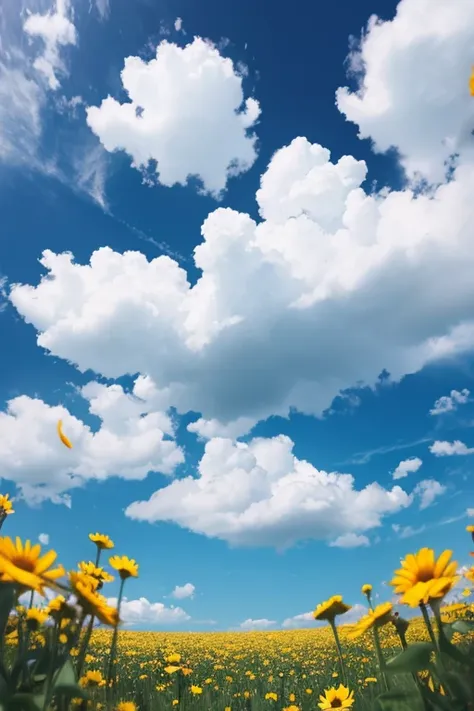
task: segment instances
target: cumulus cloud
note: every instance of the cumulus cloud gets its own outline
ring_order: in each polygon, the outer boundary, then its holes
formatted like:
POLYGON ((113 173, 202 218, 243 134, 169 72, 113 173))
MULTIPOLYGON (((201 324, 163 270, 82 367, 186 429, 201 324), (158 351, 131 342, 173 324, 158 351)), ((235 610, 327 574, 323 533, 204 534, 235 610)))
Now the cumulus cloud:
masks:
POLYGON ((157 48, 155 58, 147 62, 138 57, 126 57, 120 80, 130 101, 121 103, 110 96, 103 100, 100 106, 87 108, 87 122, 107 151, 124 150, 132 159, 132 166, 139 169, 148 168, 150 161, 156 161, 156 178, 164 186, 185 185, 191 176, 199 176, 205 191, 217 196, 226 186, 228 178, 248 170, 256 160, 256 136, 251 132, 260 114, 259 102, 252 98, 244 99, 241 76, 235 70, 231 60, 223 57, 211 43, 197 37, 183 48, 163 40, 157 48))
POLYGON ((435 480, 423 480, 416 485, 414 492, 414 494, 420 496, 420 504, 419 508, 422 510, 426 508, 432 504, 436 498, 446 492, 446 487, 435 480))
POLYGON ((249 618, 240 624, 239 628, 246 631, 261 630, 268 629, 276 625, 276 621, 264 618, 260 619, 253 619, 249 618))
POLYGON ((394 480, 407 477, 409 473, 414 473, 418 471, 422 465, 422 460, 417 457, 413 457, 402 461, 398 464, 392 475, 394 480))
POLYGON ((452 412, 457 409, 458 405, 467 403, 469 398, 470 392, 467 388, 460 391, 452 390, 449 396, 443 396, 438 399, 430 411, 430 415, 437 415, 444 414, 448 412, 452 412))
POLYGON ((358 491, 351 475, 320 471, 306 461, 298 459, 293 453, 293 443, 287 436, 281 435, 271 439, 257 438, 245 443, 216 438, 206 443, 205 452, 198 466, 198 478, 187 477, 177 480, 154 493, 149 500, 132 502, 126 509, 126 515, 134 520, 159 521, 172 521, 195 532, 225 540, 234 545, 263 545, 284 548, 304 539, 337 539, 340 535, 348 543, 355 540, 346 534, 358 534, 379 526, 383 517, 410 505, 411 497, 397 485, 388 491, 375 482, 358 491))
MULTIPOLYGON (((148 624, 170 625, 179 624, 190 620, 191 618, 182 608, 173 606, 167 607, 162 602, 150 602, 146 597, 140 597, 139 599, 131 600, 124 598, 121 607, 121 617, 125 624, 129 626, 148 624)), ((108 598, 109 604, 115 607, 117 603, 117 598, 108 598)))
MULTIPOLYGON (((282 623, 282 628, 286 629, 309 628, 321 625, 322 623, 314 620, 313 613, 312 611, 286 618, 282 623)), ((364 605, 358 604, 353 605, 349 611, 339 618, 340 624, 353 624, 359 620, 363 615, 367 614, 367 609, 364 605)))
POLYGON ((39 542, 43 545, 48 545, 49 543, 49 534, 44 533, 40 533, 38 537, 39 542))
POLYGON ((24 24, 24 31, 32 38, 37 38, 41 40, 43 47, 43 52, 35 59, 33 67, 45 77, 51 90, 56 90, 61 86, 57 74, 66 74, 66 68, 60 53, 61 48, 67 45, 75 45, 77 39, 75 27, 69 16, 71 12, 69 0, 56 0, 55 9, 44 14, 34 13, 29 14, 24 24))
POLYGON ((183 27, 183 22, 181 17, 177 17, 174 23, 174 25, 175 31, 179 32, 182 31, 183 27))
MULTIPOLYGON (((163 388, 169 388, 171 402, 180 412, 197 411, 206 423, 213 420, 225 426, 246 417, 250 423, 274 415, 287 415, 292 407, 307 414, 321 415, 340 391, 350 388, 358 380, 372 385, 385 367, 394 381, 436 360, 471 349, 474 343, 471 303, 474 295, 471 225, 474 221, 474 205, 471 198, 474 165, 457 168, 453 180, 429 195, 400 191, 366 194, 357 184, 364 180, 365 166, 351 158, 331 165, 326 151, 300 137, 277 153, 263 177, 259 197, 266 219, 258 225, 247 215, 220 208, 210 214, 202 227, 203 240, 194 251, 195 265, 203 274, 191 288, 186 273, 175 260, 162 256, 150 261, 140 252, 117 253, 105 247, 94 252, 88 265, 75 264, 72 255, 44 251, 41 263, 48 273, 37 286, 15 285, 9 298, 22 316, 39 330, 38 344, 58 356, 112 378, 135 372, 148 374, 163 388), (293 175, 293 192, 288 185, 288 174, 293 175)), ((202 421, 196 427, 205 432, 202 421)))
POLYGON ((430 452, 438 457, 444 456, 467 455, 474 453, 474 448, 470 448, 464 443, 459 440, 452 441, 454 442, 444 441, 435 441, 430 447, 430 452))
POLYGON ((181 586, 177 585, 171 594, 174 598, 179 599, 183 599, 188 598, 193 596, 195 592, 195 587, 192 583, 187 583, 181 586))
POLYGON ((350 58, 353 71, 358 79, 358 89, 354 93, 347 88, 340 88, 337 93, 337 106, 348 120, 359 125, 359 138, 370 138, 376 151, 384 152, 393 147, 398 150, 403 165, 409 177, 423 177, 432 182, 443 181, 452 154, 465 151, 472 142, 471 132, 474 121, 474 104, 468 88, 474 40, 474 4, 449 0, 400 0, 394 19, 384 22, 373 15, 358 47, 354 49, 350 58))
POLYGON ((371 544, 367 536, 353 533, 354 532, 350 532, 340 536, 334 541, 329 544, 333 547, 349 548, 353 548, 363 546, 367 546, 371 544))
POLYGON ((160 395, 156 392, 154 402, 145 407, 135 394, 146 386, 145 379, 139 379, 135 384, 133 400, 119 385, 106 386, 91 382, 79 392, 88 403, 90 414, 100 417, 100 427, 95 431, 74 416, 63 405, 51 406, 39 399, 22 396, 9 400, 5 411, 0 412, 0 476, 16 483, 24 498, 34 504, 46 499, 66 503, 70 501, 64 493, 92 479, 101 481, 111 476, 132 480, 144 479, 151 470, 171 475, 184 458, 174 439, 173 422, 159 407, 160 395), (63 420, 64 431, 73 443, 73 450, 66 449, 57 437, 56 426, 59 419, 63 420))

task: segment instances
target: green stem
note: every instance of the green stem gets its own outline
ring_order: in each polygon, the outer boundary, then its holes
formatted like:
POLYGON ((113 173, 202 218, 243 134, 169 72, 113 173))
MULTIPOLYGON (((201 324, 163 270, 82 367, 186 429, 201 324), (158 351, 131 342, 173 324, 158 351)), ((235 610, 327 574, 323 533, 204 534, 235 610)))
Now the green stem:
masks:
POLYGON ((435 647, 435 648, 439 653, 439 644, 436 638, 426 606, 424 603, 420 603, 420 607, 424 621, 428 631, 431 641, 435 647))
POLYGON ((115 676, 114 669, 114 663, 115 659, 118 636, 120 614, 120 610, 123 596, 123 592, 125 580, 123 578, 121 581, 117 605, 117 623, 114 628, 109 658, 108 667, 106 678, 106 694, 107 698, 110 698, 111 688, 111 684, 115 676))
POLYGON ((99 547, 97 547, 97 551, 95 565, 97 567, 99 567, 99 563, 102 551, 103 550, 99 547))
POLYGON ((94 619, 94 615, 91 615, 89 623, 82 643, 80 652, 78 658, 77 667, 77 674, 80 679, 81 676, 86 654, 90 641, 93 629, 94 619))
POLYGON ((333 632, 340 663, 343 684, 347 687, 347 682, 345 668, 340 641, 336 625, 334 620, 329 620, 329 623, 333 632))
POLYGON ((379 669, 380 675, 386 692, 389 690, 389 686, 387 678, 384 669, 384 659, 381 647, 378 632, 378 630, 374 625, 373 630, 374 645, 378 662, 379 669))
POLYGON ((45 687, 45 695, 43 709, 45 711, 49 706, 53 694, 52 683, 56 665, 57 651, 60 629, 60 621, 59 619, 55 621, 55 624, 51 634, 52 643, 45 687))

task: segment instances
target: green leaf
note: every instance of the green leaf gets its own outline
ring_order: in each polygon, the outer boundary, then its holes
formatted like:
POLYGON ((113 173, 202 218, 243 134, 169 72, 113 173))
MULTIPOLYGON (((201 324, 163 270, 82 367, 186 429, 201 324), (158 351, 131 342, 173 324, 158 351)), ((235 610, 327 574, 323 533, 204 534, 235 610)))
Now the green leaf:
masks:
POLYGON ((458 620, 452 624, 453 631, 458 632, 464 634, 474 631, 474 622, 463 620, 458 620))
POLYGON ((439 637, 439 644, 441 652, 449 656, 457 661, 462 664, 470 666, 470 661, 468 657, 461 652, 458 648, 449 641, 442 632, 439 637))
POLYGON ((387 662, 386 670, 393 673, 407 673, 419 671, 426 669, 429 665, 431 655, 434 650, 433 644, 425 642, 423 643, 416 643, 412 644, 395 657, 394 657, 387 662))
POLYGON ((385 711, 423 711, 423 706, 422 701, 418 692, 399 690, 391 690, 378 696, 377 701, 379 708, 385 711))
POLYGON ((73 663, 71 659, 67 659, 63 665, 59 670, 53 679, 53 688, 60 686, 67 686, 76 685, 77 681, 75 668, 73 663))
POLYGON ((13 607, 15 599, 15 585, 11 583, 0 583, 0 634, 3 636, 8 620, 9 614, 13 607))

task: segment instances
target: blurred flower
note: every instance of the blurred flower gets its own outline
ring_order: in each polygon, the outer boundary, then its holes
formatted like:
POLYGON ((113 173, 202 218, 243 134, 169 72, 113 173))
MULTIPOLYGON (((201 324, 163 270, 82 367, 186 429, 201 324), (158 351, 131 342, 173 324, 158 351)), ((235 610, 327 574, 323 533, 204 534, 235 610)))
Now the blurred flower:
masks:
POLYGON ((97 534, 89 534, 89 539, 96 544, 97 548, 101 550, 106 549, 110 549, 114 548, 114 544, 108 535, 96 533, 97 534))
POLYGON ((459 579, 456 575, 457 565, 456 561, 451 561, 452 551, 446 549, 436 560, 433 548, 423 548, 416 554, 409 554, 402 561, 402 567, 396 571, 393 579, 390 584, 394 587, 396 594, 402 594, 401 601, 405 604, 414 607, 422 602, 426 604, 432 599, 442 598, 456 583, 459 579))
POLYGON ((380 627, 391 621, 393 608, 390 602, 379 604, 374 610, 369 610, 368 614, 362 617, 353 627, 348 633, 348 639, 355 639, 364 634, 370 629, 374 627, 380 627))
POLYGON ((25 588, 34 590, 44 595, 44 587, 54 587, 57 580, 66 573, 62 566, 51 569, 57 557, 56 551, 52 550, 41 556, 41 544, 32 545, 28 539, 24 545, 20 538, 16 537, 15 544, 10 537, 1 537, 0 542, 0 570, 1 582, 14 582, 25 588))

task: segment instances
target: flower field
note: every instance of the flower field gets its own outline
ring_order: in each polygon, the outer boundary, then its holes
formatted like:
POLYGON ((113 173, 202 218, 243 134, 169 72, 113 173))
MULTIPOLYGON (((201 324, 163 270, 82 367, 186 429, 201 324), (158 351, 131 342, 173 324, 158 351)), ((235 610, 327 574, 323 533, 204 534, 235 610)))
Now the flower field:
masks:
MULTIPOLYGON (((79 561, 77 569, 68 572, 56 562, 57 554, 53 550, 43 553, 40 545, 7 536, 0 538, 0 704, 2 711, 151 711, 155 709, 243 711, 310 711, 334 709, 384 711, 468 711, 474 708, 474 606, 468 602, 474 577, 474 567, 461 572, 449 549, 437 556, 427 547, 405 557, 390 583, 400 605, 418 611, 420 616, 405 620, 389 601, 373 606, 371 584, 364 585, 359 593, 366 599, 367 613, 354 624, 344 624, 344 616, 351 609, 338 594, 315 606, 313 617, 325 626, 305 630, 261 632, 188 633, 135 632, 121 629, 121 604, 128 578, 139 577, 139 563, 116 553, 103 560, 115 544, 106 534, 92 533, 88 536, 95 549, 95 560, 79 561), (112 606, 101 591, 117 575, 121 581, 116 607, 112 606), (462 583, 462 601, 445 605, 446 595, 462 583), (33 606, 34 592, 45 599, 43 605, 33 606)), ((14 511, 8 496, 0 496, 0 528, 14 511)), ((474 526, 466 527, 474 539, 474 526)))

